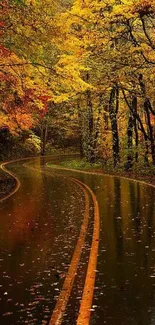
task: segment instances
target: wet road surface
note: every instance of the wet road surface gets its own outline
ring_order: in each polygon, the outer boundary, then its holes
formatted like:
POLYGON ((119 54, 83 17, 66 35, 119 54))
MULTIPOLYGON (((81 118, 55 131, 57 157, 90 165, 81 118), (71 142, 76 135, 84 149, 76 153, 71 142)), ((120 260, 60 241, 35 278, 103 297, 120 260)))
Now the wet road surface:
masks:
MULTIPOLYGON (((154 188, 140 183, 108 176, 80 174, 75 172, 54 170, 45 166, 46 162, 50 159, 35 159, 27 165, 35 169, 26 168, 21 161, 8 165, 8 169, 15 173, 22 183, 18 192, 0 205, 0 325, 29 324, 49 324, 51 315, 62 288, 78 238, 85 209, 85 201, 84 194, 78 186, 69 179, 75 177, 90 187, 96 195, 100 210, 100 242, 94 297, 92 307, 90 324, 103 325, 155 325, 155 215, 154 188), (43 173, 38 169, 43 168, 43 173)), ((88 229, 84 247, 71 293, 62 324, 75 325, 77 318, 85 280, 93 230, 93 205, 90 199, 90 213, 88 229)))

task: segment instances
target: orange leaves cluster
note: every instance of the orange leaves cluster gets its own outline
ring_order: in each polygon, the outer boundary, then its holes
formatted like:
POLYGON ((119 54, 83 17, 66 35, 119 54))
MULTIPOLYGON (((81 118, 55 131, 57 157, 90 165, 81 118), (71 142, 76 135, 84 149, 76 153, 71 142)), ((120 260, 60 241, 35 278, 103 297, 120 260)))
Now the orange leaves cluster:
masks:
MULTIPOLYGON (((14 2, 2 1, 1 7, 2 11, 0 26, 0 35, 2 35, 0 47, 0 107, 0 127, 8 127, 12 133, 16 133, 26 129, 30 129, 34 125, 37 113, 42 116, 47 113, 48 107, 48 103, 52 98, 52 93, 47 88, 47 83, 48 77, 46 74, 45 69, 40 67, 38 69, 28 58, 24 58, 23 53, 19 54, 19 50, 15 50, 23 45, 16 43, 21 39, 22 31, 22 20, 20 4, 14 2), (18 25, 16 25, 16 14, 18 19, 18 25), (13 44, 13 49, 11 49, 11 41, 13 44), (10 45, 8 41, 10 38, 10 45), (8 33, 10 28, 10 34, 8 33), (12 32, 13 27, 14 31, 12 32)), ((29 15, 29 5, 35 4, 35 1, 25 1, 23 10, 25 10, 29 15)), ((25 20, 27 19, 28 25, 31 26, 28 16, 23 12, 23 16, 25 20)), ((28 40, 28 36, 26 40, 30 43, 35 42, 31 38, 31 32, 28 40)), ((38 53, 41 47, 38 46, 38 53)), ((22 52, 22 48, 21 48, 20 52, 22 52)))
POLYGON ((11 132, 19 132, 20 130, 31 129, 35 121, 35 115, 40 114, 42 115, 47 113, 48 107, 48 101, 51 100, 51 96, 46 95, 46 92, 42 85, 37 84, 37 80, 34 78, 33 80, 33 70, 31 66, 24 65, 24 61, 20 59, 13 53, 2 46, 0 46, 0 57, 1 55, 0 64, 1 65, 0 72, 1 85, 0 96, 0 100, 2 107, 0 114, 1 114, 0 119, 1 117, 0 127, 5 126, 9 128, 11 132))

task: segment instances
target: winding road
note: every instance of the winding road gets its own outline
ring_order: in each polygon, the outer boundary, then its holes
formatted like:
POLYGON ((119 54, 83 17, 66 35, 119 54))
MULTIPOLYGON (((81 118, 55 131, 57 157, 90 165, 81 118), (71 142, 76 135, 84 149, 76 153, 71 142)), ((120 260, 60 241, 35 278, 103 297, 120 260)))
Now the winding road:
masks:
POLYGON ((7 165, 3 164, 2 168, 16 177, 17 188, 0 202, 0 325, 6 325, 25 324, 76 325, 155 325, 155 204, 154 200, 155 188, 143 183, 121 178, 92 173, 80 172, 60 168, 59 163, 64 160, 72 159, 72 156, 54 156, 56 157, 33 158, 11 162, 7 165), (52 161, 55 166, 51 168, 48 163, 52 161))

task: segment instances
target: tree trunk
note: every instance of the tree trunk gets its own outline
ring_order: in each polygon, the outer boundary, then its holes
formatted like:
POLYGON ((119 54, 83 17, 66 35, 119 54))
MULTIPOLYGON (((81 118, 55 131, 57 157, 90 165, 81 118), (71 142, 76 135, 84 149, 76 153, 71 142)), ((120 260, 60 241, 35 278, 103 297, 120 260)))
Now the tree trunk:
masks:
MULTIPOLYGON (((134 119, 134 120, 138 122, 139 128, 142 133, 144 137, 145 145, 146 149, 144 158, 144 162, 147 164, 149 163, 148 156, 149 151, 148 142, 150 140, 148 135, 146 131, 145 130, 143 123, 138 112, 137 111, 137 99, 134 95, 134 97, 132 101, 132 105, 130 105, 125 93, 123 89, 122 93, 123 91, 124 98, 129 108, 133 115, 134 119)), ((138 148, 139 137, 138 136, 137 122, 135 125, 136 131, 135 129, 136 139, 136 144, 138 148)), ((137 153, 137 160, 138 158, 138 151, 137 153)))
MULTIPOLYGON (((87 160, 91 163, 92 163, 95 161, 95 157, 93 147, 93 134, 94 124, 93 109, 91 97, 91 91, 88 89, 86 93, 86 106, 87 104, 86 113, 86 126, 87 124, 86 131, 85 148, 85 155, 87 160)), ((86 76, 86 81, 89 82, 90 77, 88 72, 86 76)))
POLYGON ((80 104, 80 99, 78 99, 77 102, 78 114, 79 130, 79 134, 80 150, 80 155, 82 159, 84 157, 83 142, 82 126, 82 116, 80 104))
POLYGON ((113 151, 114 167, 115 167, 119 164, 120 160, 119 140, 118 130, 117 119, 117 115, 119 103, 118 92, 118 88, 117 86, 113 86, 111 90, 110 96, 109 107, 109 114, 111 123, 113 142, 113 151), (116 105, 115 102, 115 98, 116 100, 116 105))
POLYGON ((91 99, 91 94, 89 89, 87 92, 87 103, 88 119, 88 140, 87 138, 88 142, 88 160, 91 164, 92 163, 95 161, 95 157, 93 147, 93 128, 94 124, 93 115, 93 111, 91 99))
POLYGON ((133 121, 135 136, 136 151, 135 156, 135 161, 138 162, 138 149, 139 141, 138 128, 136 116, 137 116, 137 98, 135 95, 132 99, 132 103, 133 115, 133 121))
POLYGON ((43 121, 42 127, 41 130, 41 155, 44 156, 46 151, 47 134, 48 130, 48 126, 46 121, 43 121))
POLYGON ((99 103, 100 111, 101 113, 103 109, 103 113, 104 127, 105 131, 108 130, 109 130, 109 120, 108 107, 109 109, 108 105, 104 105, 104 94, 100 94, 99 99, 99 103))
POLYGON ((154 113, 154 111, 152 109, 151 103, 149 99, 146 94, 146 88, 142 73, 141 75, 140 73, 139 78, 139 82, 144 99, 144 110, 146 118, 147 125, 148 129, 148 133, 149 139, 151 143, 151 152, 153 165, 155 165, 155 141, 153 131, 153 127, 151 121, 150 113, 154 113))
POLYGON ((133 164, 133 116, 131 112, 129 114, 128 124, 127 131, 127 136, 128 148, 127 163, 127 168, 128 170, 132 168, 133 164))
POLYGON ((144 134, 145 147, 146 149, 144 157, 144 163, 147 165, 149 165, 149 158, 148 160, 149 149, 148 140, 144 134))
POLYGON ((151 152, 153 165, 155 165, 155 143, 154 138, 153 129, 151 121, 150 114, 149 106, 150 106, 149 100, 147 97, 144 102, 144 108, 146 115, 148 128, 149 136, 151 144, 151 152))
MULTIPOLYGON (((95 127, 95 133, 93 141, 93 146, 94 156, 94 160, 96 160, 97 156, 97 148, 98 138, 100 130, 100 115, 99 115, 97 119, 97 121, 95 127)), ((99 114, 101 113, 97 113, 99 114)))

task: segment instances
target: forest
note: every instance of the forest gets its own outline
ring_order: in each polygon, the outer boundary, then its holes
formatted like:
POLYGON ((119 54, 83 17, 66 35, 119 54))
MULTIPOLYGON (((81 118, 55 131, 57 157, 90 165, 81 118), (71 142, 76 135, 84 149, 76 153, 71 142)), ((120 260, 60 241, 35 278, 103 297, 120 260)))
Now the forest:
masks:
POLYGON ((0 0, 0 325, 7 325, 69 325, 155 325, 155 199, 155 117, 155 0, 0 0))
POLYGON ((154 174, 155 158, 155 95, 154 91, 155 81, 155 0, 149 0, 7 0, 1 0, 0 5, 1 14, 0 23, 0 34, 1 38, 0 51, 0 77, 1 81, 0 94, 0 159, 41 154, 42 155, 49 154, 56 148, 80 152, 81 156, 91 164, 100 162, 104 166, 111 165, 113 169, 121 168, 127 171, 137 168, 151 169, 154 174))

